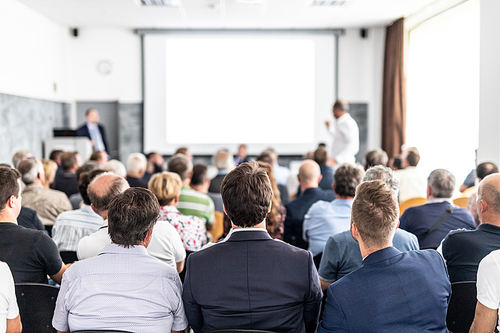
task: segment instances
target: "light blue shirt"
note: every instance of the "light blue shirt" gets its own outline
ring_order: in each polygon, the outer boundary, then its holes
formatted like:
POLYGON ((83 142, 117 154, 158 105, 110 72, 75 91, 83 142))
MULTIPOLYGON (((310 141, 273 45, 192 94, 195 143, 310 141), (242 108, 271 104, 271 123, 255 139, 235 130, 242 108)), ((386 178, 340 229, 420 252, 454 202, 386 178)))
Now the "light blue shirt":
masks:
POLYGON ((75 263, 67 269, 63 276, 52 323, 55 328, 60 331, 93 330, 121 330, 139 333, 182 331, 187 327, 187 322, 182 301, 182 286, 178 274, 175 269, 149 255, 144 246, 134 246, 127 248, 114 244, 110 244, 105 247, 98 256, 80 261, 75 263))
POLYGON ((60 251, 77 251, 78 244, 81 239, 97 231, 101 226, 105 225, 103 218, 95 213, 90 206, 84 204, 80 209, 64 212, 57 217, 52 230, 52 238, 60 251))
POLYGON ((104 143, 99 128, 97 124, 92 124, 87 122, 87 128, 88 128, 91 139, 91 140, 95 142, 95 150, 100 150, 104 151, 105 149, 104 143))
POLYGON ((312 205, 304 218, 303 231, 303 237, 305 241, 309 242, 309 246, 308 250, 315 256, 323 252, 324 248, 329 237, 333 235, 350 229, 351 208, 352 206, 353 200, 336 199, 331 202, 323 201, 319 201, 312 205))

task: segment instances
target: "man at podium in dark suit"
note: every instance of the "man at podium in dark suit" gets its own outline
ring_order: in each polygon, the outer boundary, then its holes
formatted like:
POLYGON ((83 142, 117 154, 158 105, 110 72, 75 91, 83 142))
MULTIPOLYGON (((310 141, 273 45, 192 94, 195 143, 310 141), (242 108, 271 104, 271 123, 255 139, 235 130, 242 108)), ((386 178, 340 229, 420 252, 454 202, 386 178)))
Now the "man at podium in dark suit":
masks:
POLYGON ((227 174, 221 186, 221 192, 225 211, 232 222, 232 233, 223 241, 189 255, 184 285, 183 300, 188 321, 195 333, 224 329, 249 329, 279 332, 313 333, 316 328, 322 296, 319 279, 310 253, 280 241, 272 239, 266 231, 265 218, 271 208, 272 189, 266 171, 255 162, 242 164, 227 174))
POLYGON ((86 123, 77 129, 77 135, 81 137, 85 137, 89 138, 92 142, 93 147, 95 151, 108 151, 108 147, 106 139, 105 131, 103 126, 99 124, 99 119, 100 121, 98 110, 91 108, 85 112, 86 118, 86 123))

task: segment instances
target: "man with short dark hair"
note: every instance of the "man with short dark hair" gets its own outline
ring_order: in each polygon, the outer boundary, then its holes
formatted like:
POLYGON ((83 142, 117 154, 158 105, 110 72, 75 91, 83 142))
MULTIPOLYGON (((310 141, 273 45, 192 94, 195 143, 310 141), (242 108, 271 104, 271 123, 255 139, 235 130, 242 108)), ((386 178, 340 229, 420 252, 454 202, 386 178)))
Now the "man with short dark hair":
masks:
POLYGON ((81 160, 77 152, 64 152, 61 156, 61 165, 63 172, 62 174, 56 176, 54 182, 51 186, 51 188, 64 192, 68 197, 68 198, 72 195, 78 193, 78 181, 76 177, 76 171, 81 165, 81 160))
POLYGON ((94 161, 98 163, 99 167, 101 168, 107 163, 108 159, 108 155, 105 151, 101 150, 95 150, 91 155, 89 159, 90 161, 94 161))
POLYGON ((364 174, 364 170, 356 165, 345 163, 338 168, 334 174, 334 183, 333 188, 337 199, 330 202, 326 201, 319 201, 312 205, 304 218, 303 233, 303 239, 309 242, 309 246, 308 250, 315 256, 321 254, 329 237, 335 234, 348 230, 351 216, 351 208, 356 188, 359 184, 364 174))
POLYGON ((271 208, 272 189, 266 170, 258 166, 256 162, 242 164, 230 172, 224 179, 221 189, 225 210, 232 223, 233 232, 227 239, 190 255, 187 264, 187 272, 184 285, 183 300, 190 326, 196 332, 209 332, 220 329, 251 329, 281 332, 313 333, 316 328, 322 295, 316 270, 310 253, 271 238, 265 228, 265 218, 271 208), (207 290, 207 281, 213 281, 207 290))
POLYGON ((363 262, 361 267, 329 286, 322 320, 318 328, 318 333, 343 332, 448 332, 446 325, 446 315, 451 292, 451 287, 443 260, 436 251, 413 251, 401 252, 391 245, 398 225, 399 208, 394 192, 381 180, 363 182, 358 186, 352 209, 351 229, 352 237, 358 242, 363 262))
POLYGON ((214 210, 223 213, 223 207, 222 198, 220 193, 212 193, 208 191, 211 181, 211 180, 208 176, 208 169, 207 165, 203 164, 197 164, 193 166, 193 168, 190 186, 192 189, 200 193, 208 195, 212 200, 214 204, 214 210))
POLYGON ((319 165, 322 177, 319 183, 319 187, 325 190, 331 190, 334 181, 333 176, 334 172, 332 167, 327 164, 329 158, 327 149, 323 147, 320 147, 314 151, 313 156, 314 161, 319 165))
POLYGON ((112 242, 103 249, 99 256, 75 263, 65 274, 58 297, 52 325, 60 332, 83 330, 99 330, 106 329, 134 331, 138 333, 163 332, 167 331, 180 332, 188 326, 184 312, 182 300, 182 287, 177 271, 148 254, 146 249, 151 241, 154 226, 158 218, 160 207, 157 199, 149 190, 141 188, 130 188, 114 198, 109 205, 108 215, 109 233, 112 242))
MULTIPOLYGON (((477 176, 477 180, 478 184, 488 175, 494 174, 499 172, 498 167, 494 163, 490 162, 483 162, 477 166, 475 175, 477 176)), ((467 208, 471 213, 477 225, 481 224, 480 223, 477 206, 477 191, 471 195, 468 202, 467 208)))
POLYGON ((308 249, 308 243, 302 239, 304 217, 311 205, 320 200, 330 202, 335 199, 335 194, 332 189, 326 190, 322 189, 318 185, 322 179, 320 167, 315 161, 309 160, 305 160, 300 167, 297 177, 300 185, 301 195, 297 198, 286 205, 286 215, 284 223, 284 241, 288 243, 303 249, 308 249))
POLYGON ((475 229, 475 223, 470 212, 465 209, 455 206, 451 198, 455 187, 455 178, 452 173, 444 169, 436 169, 428 176, 427 198, 427 202, 423 205, 411 207, 405 210, 400 219, 400 228, 415 234, 419 240, 419 244, 421 249, 431 248, 436 249, 444 238, 450 231, 462 228, 469 229, 475 229))
POLYGON ((193 171, 193 164, 186 155, 178 153, 170 158, 167 165, 168 171, 176 173, 181 177, 182 185, 178 204, 177 208, 182 214, 190 216, 196 216, 204 220, 206 224, 207 231, 209 231, 214 221, 214 204, 211 198, 207 195, 196 191, 190 187, 190 184, 193 171))
POLYGON ((9 167, 0 166, 0 173, 0 223, 0 261, 6 262, 9 266, 12 272, 15 283, 31 282, 36 283, 47 283, 47 274, 57 283, 60 283, 62 276, 67 267, 63 264, 56 246, 49 236, 39 230, 27 229, 17 225, 17 220, 21 207, 21 188, 19 179, 21 175, 18 171, 9 167))
POLYGON ((427 183, 425 178, 417 168, 420 158, 419 151, 414 146, 405 150, 402 155, 402 165, 403 169, 397 170, 396 174, 400 180, 400 185, 399 202, 403 202, 409 199, 417 197, 425 197, 426 193, 427 183))
POLYGON ((43 184, 45 177, 42 162, 32 157, 19 162, 18 169, 22 176, 22 180, 26 186, 22 192, 23 198, 23 205, 36 211, 40 219, 46 228, 53 225, 58 215, 63 212, 73 209, 68 198, 63 192, 44 188, 43 184))
MULTIPOLYGON (((362 258, 358 243, 352 237, 351 230, 333 235, 329 238, 325 246, 318 271, 320 278, 323 291, 325 291, 329 285, 362 266, 362 258)), ((392 190, 397 198, 399 187, 399 180, 391 169, 382 165, 378 165, 368 169, 362 179, 362 182, 374 180, 382 180, 392 190)), ((419 249, 418 241, 416 236, 404 230, 397 228, 393 239, 394 247, 402 252, 419 249)))

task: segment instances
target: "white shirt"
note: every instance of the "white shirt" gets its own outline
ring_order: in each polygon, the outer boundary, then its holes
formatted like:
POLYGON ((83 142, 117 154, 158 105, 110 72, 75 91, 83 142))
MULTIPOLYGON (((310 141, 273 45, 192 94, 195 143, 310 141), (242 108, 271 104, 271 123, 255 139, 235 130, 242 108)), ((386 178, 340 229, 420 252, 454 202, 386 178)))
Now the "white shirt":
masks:
POLYGON ((355 120, 347 113, 346 113, 337 119, 334 119, 333 126, 330 127, 330 132, 333 136, 333 142, 331 150, 331 157, 337 161, 338 165, 345 163, 355 163, 355 156, 359 150, 359 129, 355 120))
MULTIPOLYGON (((147 249, 148 253, 164 262, 170 266, 176 269, 176 262, 179 262, 185 259, 186 255, 182 242, 178 233, 172 225, 165 221, 158 221, 153 230, 152 239, 147 249)), ((81 260, 97 256, 105 246, 111 244, 111 240, 108 231, 108 227, 106 226, 101 228, 96 232, 81 239, 78 245, 77 257, 81 260)))
POLYGON ((15 319, 19 315, 19 311, 16 298, 13 278, 9 266, 5 263, 0 261, 0 332, 6 332, 6 319, 15 319))
POLYGON ((427 197, 427 181, 426 177, 422 176, 416 167, 410 166, 407 168, 395 171, 396 175, 400 180, 399 202, 403 202, 409 199, 417 197, 427 197))
MULTIPOLYGON (((500 306, 500 250, 495 250, 481 260, 478 270, 477 277, 477 300, 483 305, 490 309, 497 310, 500 306)), ((500 329, 500 316, 497 322, 497 329, 500 329)))

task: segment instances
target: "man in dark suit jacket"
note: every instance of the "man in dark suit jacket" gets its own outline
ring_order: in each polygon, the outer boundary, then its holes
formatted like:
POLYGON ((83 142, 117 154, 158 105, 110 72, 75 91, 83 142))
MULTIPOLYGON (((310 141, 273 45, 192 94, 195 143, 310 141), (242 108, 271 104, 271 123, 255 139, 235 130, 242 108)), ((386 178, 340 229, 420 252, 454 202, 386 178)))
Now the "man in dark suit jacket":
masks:
POLYGON ((98 123, 100 119, 98 111, 95 109, 91 108, 86 111, 86 123, 77 129, 77 135, 81 137, 86 137, 90 139, 95 150, 101 150, 108 151, 108 147, 104 127, 98 123))
POLYGON ((220 193, 221 185, 225 176, 228 172, 234 168, 234 162, 232 156, 227 149, 222 149, 217 152, 213 157, 213 164, 218 170, 218 174, 211 180, 208 192, 213 193, 220 193))
POLYGON ((322 178, 320 171, 320 167, 315 161, 309 160, 305 160, 299 169, 298 178, 302 194, 296 199, 286 205, 286 217, 284 223, 284 241, 303 249, 308 249, 308 243, 302 238, 304 216, 307 212, 312 204, 320 200, 331 201, 335 199, 335 194, 332 188, 327 191, 317 186, 322 178))
POLYGON ((398 223, 399 210, 395 193, 381 180, 363 182, 358 186, 352 208, 351 223, 351 232, 354 239, 358 241, 361 254, 364 259, 361 268, 350 273, 328 287, 326 303, 322 321, 317 333, 342 332, 448 332, 446 325, 447 308, 451 294, 451 288, 443 258, 435 251, 411 251, 402 253, 391 245, 398 223))
POLYGON ((271 238, 265 228, 265 218, 271 207, 272 189, 265 170, 259 167, 256 162, 242 164, 227 175, 222 184, 221 191, 225 210, 232 222, 233 232, 226 240, 189 255, 184 285, 183 300, 188 321, 195 333, 208 332, 219 329, 251 329, 281 332, 313 333, 316 328, 322 295, 319 279, 310 253, 271 238))

